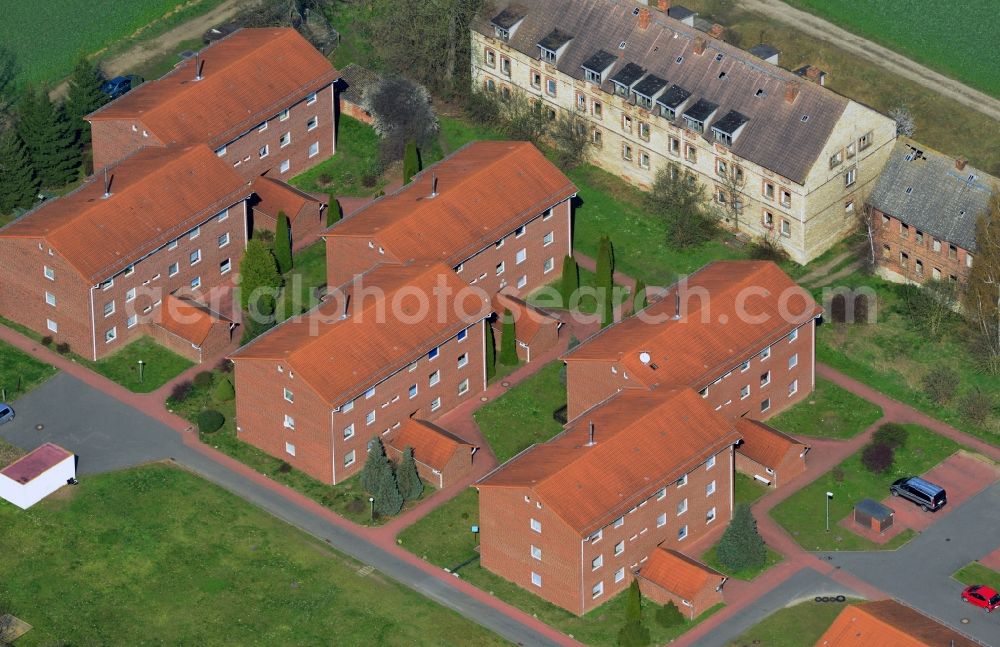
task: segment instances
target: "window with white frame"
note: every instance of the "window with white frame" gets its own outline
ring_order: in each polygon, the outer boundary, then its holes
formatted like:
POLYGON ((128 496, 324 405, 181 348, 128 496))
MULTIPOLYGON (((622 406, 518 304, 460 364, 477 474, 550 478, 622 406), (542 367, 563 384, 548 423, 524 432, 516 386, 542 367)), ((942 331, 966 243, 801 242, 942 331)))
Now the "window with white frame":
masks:
POLYGON ((678 487, 682 487, 686 485, 688 481, 688 476, 689 475, 685 474, 678 479, 677 484, 678 487))
POLYGON ((845 187, 848 187, 852 185, 856 182, 857 166, 847 170, 844 176, 845 183, 845 187))
POLYGON ((544 261, 543 266, 543 273, 547 273, 551 272, 554 268, 554 257, 550 257, 544 261))
POLYGON ((57 302, 55 295, 49 292, 45 292, 45 300, 48 305, 55 307, 57 302))
POLYGON ((47 319, 47 329, 52 332, 58 332, 58 326, 56 322, 50 319, 47 319))
POLYGON ((502 261, 496 265, 496 275, 498 276, 504 273, 505 269, 505 263, 506 262, 502 261))
POLYGON ((441 406, 441 399, 442 398, 438 397, 431 402, 430 409, 432 412, 438 410, 441 406))
POLYGON ((523 248, 517 252, 515 260, 516 260, 516 264, 520 264, 525 261, 527 256, 526 249, 523 248))
POLYGON ((688 533, 688 529, 687 525, 679 527, 678 534, 678 540, 683 540, 687 537, 688 533))
POLYGON ((100 284, 101 289, 106 291, 112 287, 113 287, 114 283, 114 279, 113 278, 107 280, 100 284))
POLYGON ((350 412, 354 407, 354 401, 352 400, 347 402, 341 407, 341 411, 345 413, 350 412))
POLYGON ((554 239, 554 232, 550 231, 543 236, 543 246, 547 246, 553 243, 554 239))
POLYGON ((688 508, 688 500, 689 499, 685 498, 677 504, 676 509, 676 513, 678 516, 685 513, 688 508))
POLYGON ((190 252, 189 257, 189 261, 191 266, 193 266, 200 262, 201 258, 201 253, 200 248, 190 252))
POLYGON ((128 317, 127 322, 127 328, 131 329, 137 325, 138 321, 138 316, 135 314, 133 314, 128 317))
POLYGON ((125 300, 127 303, 135 300, 136 296, 136 288, 133 287, 127 290, 125 294, 125 300))
POLYGON ((603 566, 603 554, 599 554, 597 557, 593 558, 592 563, 592 570, 596 570, 603 566))
POLYGON ((467 378, 461 382, 458 387, 458 395, 462 395, 466 394, 469 390, 470 386, 470 382, 468 378, 467 378))
POLYGON ((262 132, 266 130, 269 124, 265 121, 260 124, 257 128, 257 132, 262 132))
POLYGON ((200 276, 195 276, 197 277, 192 278, 189 284, 192 289, 196 289, 200 288, 201 284, 201 280, 200 276))
POLYGON ((742 385, 740 392, 740 399, 746 399, 750 394, 750 385, 742 385))
POLYGON ((366 415, 366 425, 374 424, 376 418, 376 414, 375 410, 370 410, 366 415))
POLYGON ((344 428, 342 433, 343 435, 343 439, 347 440, 351 438, 355 435, 355 427, 354 423, 352 423, 344 428))
POLYGON ((55 273, 54 269, 48 266, 44 266, 43 271, 45 278, 49 280, 55 280, 55 273))
POLYGON ((542 587, 542 577, 539 573, 531 572, 531 582, 534 586, 538 587, 542 587))
POLYGON ((439 347, 434 347, 429 351, 427 356, 428 360, 432 360, 436 358, 439 354, 439 347))
POLYGON ((527 277, 526 275, 522 275, 517 281, 517 289, 521 289, 525 287, 527 283, 527 277))
POLYGON ((614 521, 613 528, 617 528, 621 527, 624 523, 624 518, 623 516, 618 518, 614 521))
POLYGON ((365 399, 370 399, 375 396, 376 391, 375 387, 370 387, 372 388, 367 389, 364 395, 365 399))
POLYGON ((760 379, 760 386, 762 387, 767 386, 770 382, 771 377, 770 375, 770 371, 766 371, 765 373, 761 374, 760 379))
POLYGON ((625 571, 624 566, 615 571, 614 579, 615 583, 619 583, 624 579, 625 575, 625 571))
POLYGON ((750 361, 748 360, 743 362, 740 366, 740 373, 745 372, 749 369, 750 365, 750 361))
POLYGON ((295 422, 293 417, 288 414, 284 414, 284 418, 283 427, 293 430, 295 429, 295 422))
POLYGON ((279 114, 279 121, 284 121, 288 119, 290 115, 290 109, 284 109, 286 110, 282 110, 279 114))
POLYGON ((788 368, 791 369, 797 366, 798 360, 797 353, 789 357, 788 362, 788 368))
POLYGON ((286 453, 292 456, 296 456, 296 448, 294 444, 287 442, 285 444, 285 449, 286 453))
POLYGON ((716 490, 716 481, 712 480, 706 487, 706 496, 710 496, 714 494, 716 490))
POLYGON ((667 517, 666 513, 662 513, 657 517, 656 526, 658 528, 663 527, 667 521, 667 517))
POLYGON ((345 455, 344 460, 344 466, 347 467, 355 463, 356 459, 356 450, 352 450, 345 455))
POLYGON ((200 235, 200 226, 198 226, 191 230, 188 235, 189 239, 189 240, 193 240, 199 237, 200 235))
POLYGON ((767 398, 763 400, 762 399, 760 406, 760 410, 761 412, 765 412, 770 409, 770 400, 771 399, 767 398))
POLYGON ((125 270, 123 273, 123 276, 126 277, 130 276, 135 273, 135 269, 134 265, 129 265, 125 270))
POLYGON ((761 360, 765 360, 769 358, 771 353, 771 348, 772 347, 768 346, 761 351, 759 357, 761 360))
POLYGON ((468 333, 468 329, 463 329, 457 334, 456 339, 459 343, 460 342, 467 338, 468 333))
POLYGON ((542 553, 541 548, 537 547, 533 545, 530 545, 530 553, 532 558, 541 562, 542 558, 542 553))
POLYGON ((308 153, 308 157, 313 157, 319 154, 319 142, 313 142, 309 147, 308 153))
POLYGON ((665 498, 666 496, 666 489, 665 487, 660 489, 657 493, 656 498, 657 500, 661 500, 665 498))
POLYGON ((603 537, 603 529, 600 529, 591 535, 590 540, 592 544, 600 541, 603 537))
POLYGON ((176 240, 173 240, 169 243, 168 244, 166 249, 169 251, 170 250, 176 249, 179 243, 179 239, 174 239, 176 240))
POLYGON ((220 274, 227 274, 232 268, 231 258, 227 258, 220 262, 220 274))
POLYGON ((624 551, 624 546, 625 542, 623 540, 616 543, 614 549, 614 556, 620 556, 624 551))
POLYGON ((530 529, 537 533, 542 533, 542 527, 541 522, 531 517, 530 522, 530 529))
POLYGON ((708 470, 714 467, 716 463, 716 457, 713 455, 714 456, 710 456, 706 462, 706 470, 708 470))
POLYGON ((789 338, 789 342, 793 342, 797 340, 798 336, 798 329, 794 329, 789 335, 788 340, 789 338))
POLYGON ((428 380, 428 386, 434 386, 440 382, 440 372, 441 371, 437 370, 429 375, 428 380))
POLYGON ((716 518, 716 508, 712 507, 707 511, 706 516, 706 523, 712 523, 716 518))
POLYGON ((798 387, 798 382, 796 378, 789 384, 788 391, 788 395, 791 396, 797 393, 798 387))
POLYGON ((283 388, 283 396, 284 400, 290 403, 294 403, 294 395, 292 391, 287 388, 283 388))
POLYGON ((114 299, 112 301, 105 303, 103 309, 103 315, 105 318, 110 316, 115 313, 116 308, 114 299))
POLYGON ((266 158, 269 154, 269 145, 265 144, 259 148, 258 154, 260 159, 266 158))
POLYGON ((105 332, 105 342, 108 343, 113 342, 117 337, 117 331, 116 327, 113 327, 105 332))
POLYGON ((222 248, 226 246, 230 243, 230 232, 225 232, 217 238, 218 247, 222 248))
POLYGON ((599 581, 599 582, 595 584, 592 588, 592 599, 595 599, 603 595, 604 589, 603 581, 599 581))
POLYGON ((168 277, 172 277, 179 273, 179 264, 176 262, 173 263, 168 266, 168 277))
POLYGON ((307 130, 310 131, 318 127, 318 117, 313 115, 307 122, 307 130))
POLYGON ((279 172, 283 173, 287 172, 290 168, 290 161, 286 159, 286 160, 282 161, 279 167, 279 172))

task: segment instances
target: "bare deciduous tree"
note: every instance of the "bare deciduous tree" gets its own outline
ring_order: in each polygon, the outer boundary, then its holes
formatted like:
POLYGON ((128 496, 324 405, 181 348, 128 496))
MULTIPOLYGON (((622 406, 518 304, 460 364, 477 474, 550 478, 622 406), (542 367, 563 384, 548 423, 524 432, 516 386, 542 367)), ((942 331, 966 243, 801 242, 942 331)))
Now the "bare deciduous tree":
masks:
POLYGON ((587 161, 591 145, 588 135, 587 122, 575 111, 564 111, 551 126, 550 136, 555 148, 557 162, 564 168, 573 168, 587 161))
POLYGON ((879 257, 876 248, 881 229, 881 220, 872 206, 866 203, 858 211, 860 228, 865 237, 858 250, 858 256, 863 268, 866 272, 873 273, 877 270, 879 257))
POLYGON ((916 133, 916 125, 913 117, 907 106, 902 105, 891 109, 887 115, 896 122, 896 127, 897 135, 901 135, 911 137, 916 133))
POLYGON ((976 228, 976 244, 977 250, 970 273, 964 300, 965 312, 969 322, 976 354, 982 361, 984 369, 993 375, 1000 374, 1000 194, 995 190, 991 198, 987 212, 979 217, 976 228))
POLYGON ((364 99, 365 107, 373 115, 373 127, 381 137, 380 150, 382 161, 386 163, 402 158, 407 141, 414 140, 420 148, 425 148, 432 143, 438 132, 438 121, 430 102, 430 96, 426 88, 404 77, 388 77, 366 92, 364 99))

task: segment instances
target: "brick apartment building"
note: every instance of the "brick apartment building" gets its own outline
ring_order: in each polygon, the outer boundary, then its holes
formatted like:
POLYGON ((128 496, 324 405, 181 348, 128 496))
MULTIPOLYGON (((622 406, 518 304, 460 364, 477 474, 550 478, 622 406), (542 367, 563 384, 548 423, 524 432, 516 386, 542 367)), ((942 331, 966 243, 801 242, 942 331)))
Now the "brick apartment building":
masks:
POLYGON ((326 230, 328 285, 340 285, 379 263, 405 263, 411 261, 438 261, 447 264, 466 282, 492 295, 503 289, 522 296, 559 278, 563 257, 571 253, 571 199, 578 189, 530 143, 505 141, 472 142, 414 177, 411 183, 393 193, 380 198, 326 230))
POLYGON ((478 20, 472 27, 472 75, 475 86, 505 95, 517 89, 540 102, 553 119, 559 112, 579 114, 592 142, 591 157, 594 163, 638 186, 651 187, 657 171, 670 163, 699 179, 707 200, 735 206, 738 222, 729 215, 727 225, 751 235, 773 234, 798 263, 811 261, 856 227, 857 213, 891 151, 895 136, 895 122, 871 109, 811 81, 702 32, 666 13, 670 2, 658 2, 653 9, 625 0, 500 0, 491 19, 478 20))
POLYGON ((732 502, 733 446, 740 438, 731 422, 717 412, 691 388, 623 391, 571 421, 564 432, 546 443, 534 445, 478 482, 480 497, 480 553, 482 566, 572 613, 583 616, 627 587, 655 549, 681 547, 696 540, 715 525, 731 519, 732 502))
POLYGON ((0 230, 0 314, 60 343, 68 343, 73 351, 93 361, 115 351, 159 324, 163 299, 179 290, 196 295, 229 280, 231 271, 239 265, 246 243, 246 201, 251 192, 248 182, 204 145, 187 145, 168 148, 147 148, 107 168, 107 175, 93 175, 72 193, 45 203, 0 230))
POLYGON ((999 186, 997 178, 971 167, 962 159, 953 159, 910 140, 899 140, 868 201, 873 211, 872 216, 878 272, 886 279, 901 282, 923 283, 930 280, 949 280, 963 283, 967 280, 976 248, 975 233, 977 218, 987 211, 992 192, 999 186))
POLYGON ((269 331, 235 353, 236 420, 238 437, 323 482, 337 484, 361 470, 371 439, 398 429, 411 417, 430 421, 485 390, 484 320, 490 313, 488 298, 479 291, 469 289, 448 266, 438 263, 414 263, 406 265, 383 265, 363 275, 361 283, 349 285, 331 295, 316 308, 269 331))
POLYGON ((263 174, 284 180, 300 173, 335 153, 335 84, 340 75, 327 59, 292 28, 243 29, 213 43, 160 78, 143 84, 86 117, 91 125, 95 169, 100 169, 144 147, 204 143, 247 180, 263 174))
POLYGON ((600 331, 563 356, 567 366, 568 415, 571 419, 622 390, 688 386, 700 392, 707 403, 731 421, 746 416, 763 420, 803 399, 815 387, 814 358, 815 321, 822 311, 807 292, 795 284, 775 263, 764 261, 725 261, 712 263, 671 287, 663 298, 649 305, 639 316, 633 316, 600 331))

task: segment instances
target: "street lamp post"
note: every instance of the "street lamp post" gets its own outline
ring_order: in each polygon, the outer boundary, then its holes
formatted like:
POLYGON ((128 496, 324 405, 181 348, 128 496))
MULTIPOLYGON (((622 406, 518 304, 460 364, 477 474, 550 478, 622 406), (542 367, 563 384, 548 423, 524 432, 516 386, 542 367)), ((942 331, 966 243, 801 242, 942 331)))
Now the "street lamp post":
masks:
POLYGON ((829 513, 829 503, 833 496, 833 493, 827 490, 826 495, 826 532, 830 532, 829 513))
POLYGON ((374 519, 374 497, 369 497, 369 500, 371 508, 371 520, 373 523, 374 519))
POLYGON ((144 377, 143 370, 145 362, 142 360, 138 360, 137 365, 138 363, 139 377, 140 383, 143 383, 144 377))

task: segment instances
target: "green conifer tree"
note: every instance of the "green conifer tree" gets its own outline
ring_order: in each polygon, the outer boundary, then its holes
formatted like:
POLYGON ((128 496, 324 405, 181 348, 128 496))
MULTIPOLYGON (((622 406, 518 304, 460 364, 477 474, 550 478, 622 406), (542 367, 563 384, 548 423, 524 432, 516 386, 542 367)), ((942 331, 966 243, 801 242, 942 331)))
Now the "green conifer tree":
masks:
POLYGON ((625 605, 625 610, 626 622, 641 621, 641 594, 637 579, 633 578, 631 583, 626 592, 625 605))
POLYGON ((374 510, 381 516, 392 516, 399 513, 404 502, 391 462, 386 459, 385 467, 379 471, 379 479, 371 493, 374 498, 374 510))
POLYGON ((101 92, 102 78, 98 69, 84 57, 79 57, 68 82, 68 92, 65 104, 65 111, 78 142, 82 146, 88 145, 91 140, 91 131, 89 125, 83 118, 103 105, 107 100, 107 95, 101 92))
POLYGON ((518 362, 515 323, 511 311, 505 308, 502 321, 501 342, 501 348, 499 360, 501 364, 508 366, 516 366, 518 362))
POLYGON ((266 244, 257 239, 252 239, 248 242, 240 268, 240 306, 245 311, 249 311, 251 299, 260 313, 266 316, 273 315, 278 288, 283 284, 273 254, 266 244))
POLYGON ((563 307, 569 308, 573 294, 580 288, 579 268, 575 258, 570 255, 564 257, 561 280, 561 293, 563 301, 563 307))
POLYGON ((396 471, 396 478, 400 493, 404 500, 415 500, 419 498, 423 492, 424 485, 419 476, 415 461, 412 447, 408 447, 404 450, 402 459, 396 471))
POLYGON ((403 161, 403 184, 409 184, 413 176, 420 171, 420 161, 416 141, 412 139, 408 139, 405 146, 403 161))
POLYGON ((644 282, 640 279, 636 281, 634 291, 632 309, 633 314, 638 312, 645 308, 647 304, 646 297, 646 288, 644 282))
POLYGON ((19 106, 18 115, 18 132, 26 147, 29 157, 42 185, 46 187, 61 187, 77 178, 79 174, 80 160, 80 151, 76 141, 76 135, 62 107, 54 105, 49 99, 47 88, 28 89, 19 106))
POLYGON ((291 233, 289 220, 287 215, 283 211, 279 210, 274 239, 274 257, 280 274, 285 274, 291 270, 293 266, 291 233))
POLYGON ((495 337, 493 328, 490 322, 486 320, 485 325, 485 355, 486 371, 487 381, 496 376, 496 356, 495 337))
POLYGON ((376 437, 369 450, 360 477, 361 485, 364 490, 373 494, 379 483, 383 478, 382 473, 385 469, 391 471, 383 443, 380 438, 376 437))
POLYGON ((606 236, 601 236, 596 263, 595 287, 598 291, 599 307, 602 328, 612 324, 614 317, 613 286, 613 275, 614 271, 613 260, 613 251, 610 239, 606 236))
POLYGON ((330 227, 341 220, 342 216, 340 203, 336 198, 332 198, 326 210, 326 226, 330 227))
POLYGON ((765 544, 757 529, 756 523, 748 504, 739 504, 736 508, 731 522, 726 529, 717 546, 717 557, 720 563, 726 568, 734 571, 762 566, 766 560, 766 549, 765 544))
POLYGON ((235 392, 233 384, 228 377, 221 377, 213 389, 212 396, 215 401, 219 403, 227 402, 231 400, 235 397, 235 392))
POLYGON ((0 133, 0 214, 10 214, 16 209, 28 209, 34 204, 37 198, 39 183, 34 171, 23 143, 14 128, 0 133))

